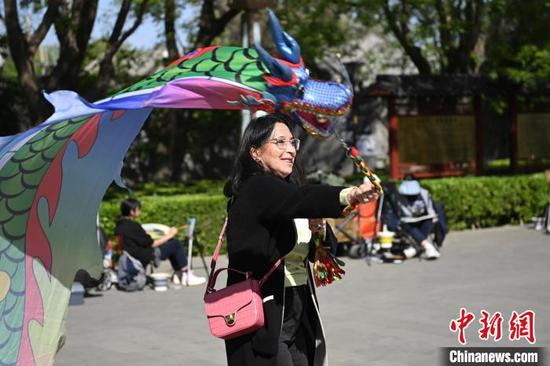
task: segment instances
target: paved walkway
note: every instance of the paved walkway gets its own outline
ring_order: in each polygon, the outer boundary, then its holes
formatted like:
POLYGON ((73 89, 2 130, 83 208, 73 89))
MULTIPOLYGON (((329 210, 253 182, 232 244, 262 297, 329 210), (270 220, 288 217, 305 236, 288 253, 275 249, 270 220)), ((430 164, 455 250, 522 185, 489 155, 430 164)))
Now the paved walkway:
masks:
MULTIPOLYGON (((457 318, 461 306, 476 315, 476 319, 466 331, 468 346, 529 346, 525 340, 511 342, 506 339, 498 343, 480 341, 478 337, 480 310, 485 309, 491 313, 501 311, 505 325, 512 311, 532 309, 536 312, 536 347, 550 347, 550 236, 522 227, 505 227, 494 229, 451 233, 445 243, 441 258, 433 262, 410 260, 401 264, 376 264, 368 267, 364 261, 347 259, 345 280, 318 291, 328 341, 330 365, 363 365, 377 366, 390 365, 439 365, 439 347, 458 346, 457 336, 448 330, 450 319, 457 318)), ((67 328, 67 342, 57 357, 56 365, 162 365, 225 365, 224 343, 210 336, 204 315, 202 299, 204 288, 200 286, 160 293, 148 289, 138 293, 125 293, 112 289, 100 297, 86 298, 84 305, 70 307, 67 328)), ((506 324, 502 332, 507 339, 508 333, 506 324)))

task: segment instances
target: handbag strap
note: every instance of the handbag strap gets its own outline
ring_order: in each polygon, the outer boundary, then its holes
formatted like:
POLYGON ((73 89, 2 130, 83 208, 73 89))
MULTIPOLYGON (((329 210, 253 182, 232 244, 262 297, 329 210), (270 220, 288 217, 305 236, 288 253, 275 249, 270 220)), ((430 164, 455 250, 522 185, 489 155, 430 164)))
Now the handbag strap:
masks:
POLYGON ((268 278, 277 268, 282 262, 285 257, 285 255, 277 260, 271 269, 260 279, 259 283, 260 287, 268 278))
POLYGON ((214 276, 214 275, 216 264, 219 254, 224 238, 227 225, 228 221, 228 217, 226 215, 222 229, 219 235, 218 242, 214 252, 211 260, 209 278, 207 284, 207 291, 212 288, 215 284, 211 282, 214 282, 217 276, 214 276))
MULTIPOLYGON (((216 264, 222 244, 224 239, 227 226, 228 222, 228 218, 226 215, 222 229, 219 236, 217 245, 213 254, 210 266, 210 270, 209 277, 207 284, 206 293, 213 291, 215 284, 216 279, 219 273, 223 270, 229 269, 231 268, 223 268, 216 270, 216 264)), ((259 281, 259 285, 261 286, 277 268, 282 262, 286 256, 283 256, 276 261, 273 266, 259 281)), ((248 277, 249 273, 245 273, 240 271, 235 271, 243 274, 248 277)))
POLYGON ((224 221, 224 223, 221 232, 220 231, 218 242, 214 252, 213 255, 210 268, 211 268, 211 275, 213 271, 214 271, 216 263, 224 238, 227 226, 228 221, 228 217, 226 217, 224 221))

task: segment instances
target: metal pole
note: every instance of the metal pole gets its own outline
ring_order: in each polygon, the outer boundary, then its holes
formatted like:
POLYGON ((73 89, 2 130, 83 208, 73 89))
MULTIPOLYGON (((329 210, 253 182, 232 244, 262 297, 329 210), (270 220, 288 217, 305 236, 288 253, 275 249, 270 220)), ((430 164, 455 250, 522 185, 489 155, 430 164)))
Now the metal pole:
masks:
MULTIPOLYGON (((260 28, 258 20, 260 15, 258 9, 248 9, 243 12, 242 18, 242 27, 241 31, 242 35, 242 44, 243 48, 247 48, 252 47, 257 42, 261 42, 261 35, 260 28)), ((242 116, 241 137, 252 118, 251 113, 248 109, 243 109, 242 116)))
MULTIPOLYGON (((230 6, 235 9, 244 11, 241 17, 241 30, 242 44, 243 48, 251 47, 257 42, 261 42, 261 35, 259 23, 260 11, 263 9, 271 7, 272 8, 277 4, 277 0, 230 0, 230 6)), ((251 118, 251 112, 246 109, 242 111, 242 117, 241 136, 245 130, 249 123, 251 118)))
POLYGON ((191 274, 192 270, 192 255, 193 243, 194 233, 196 222, 196 217, 192 216, 188 218, 188 224, 186 236, 188 237, 188 272, 186 278, 186 283, 181 285, 189 286, 189 278, 191 274))
MULTIPOLYGON (((241 20, 242 18, 242 26, 241 30, 242 40, 242 45, 244 49, 250 47, 249 42, 249 30, 250 10, 246 10, 243 14, 241 20)), ((247 109, 243 109, 242 112, 241 137, 243 135, 245 130, 249 123, 251 118, 251 112, 247 109)))

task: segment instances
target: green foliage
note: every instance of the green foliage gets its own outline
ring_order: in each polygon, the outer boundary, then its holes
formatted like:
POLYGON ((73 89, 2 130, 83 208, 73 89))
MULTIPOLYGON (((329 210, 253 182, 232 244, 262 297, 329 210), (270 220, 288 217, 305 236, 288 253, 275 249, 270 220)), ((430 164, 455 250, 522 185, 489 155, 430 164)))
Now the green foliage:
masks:
POLYGON ((224 180, 210 180, 204 179, 202 180, 191 181, 184 183, 157 183, 149 182, 131 188, 132 194, 125 190, 113 184, 108 190, 104 198, 106 200, 121 200, 126 198, 129 196, 135 197, 154 196, 172 196, 179 195, 202 194, 218 195, 222 193, 225 182, 224 180))
POLYGON ((5 61, 5 63, 0 71, 2 76, 6 78, 7 79, 17 79, 17 71, 14 63, 12 59, 8 57, 5 61))
POLYGON ((442 202, 445 206, 446 211, 451 229, 480 228, 530 221, 531 217, 539 215, 548 201, 548 191, 545 179, 543 174, 496 177, 470 177, 423 180, 422 184, 431 192, 435 200, 442 202))
MULTIPOLYGON (((351 19, 353 15, 350 11, 350 6, 343 2, 324 0, 313 1, 305 0, 296 0, 290 1, 286 0, 278 2, 278 6, 274 10, 281 23, 284 30, 295 38, 300 45, 301 54, 307 65, 317 78, 321 71, 316 62, 325 57, 335 57, 327 52, 332 49, 342 51, 347 42, 360 38, 362 32, 358 30, 359 24, 351 19)), ((271 42, 264 42, 264 46, 272 47, 271 42)))
POLYGON ((542 1, 501 0, 495 1, 491 13, 491 26, 487 46, 487 63, 482 70, 493 77, 502 76, 529 87, 534 87, 538 81, 548 81, 550 77, 550 40, 547 35, 550 31, 550 1, 542 1))
POLYGON ((490 6, 491 2, 478 1, 462 2, 451 0, 411 0, 407 1, 367 0, 354 1, 354 11, 361 22, 370 28, 382 26, 388 34, 392 34, 399 42, 401 47, 418 69, 420 73, 472 73, 482 61, 483 57, 475 47, 480 34, 484 33, 488 24, 487 10, 490 6))
MULTIPOLYGON (((189 195, 159 196, 149 196, 139 197, 142 204, 142 214, 139 220, 143 223, 160 223, 166 225, 179 227, 185 224, 188 218, 192 216, 197 218, 196 240, 204 245, 207 253, 212 253, 217 241, 218 236, 225 216, 226 206, 226 198, 221 194, 191 194, 189 195)), ((101 224, 107 234, 110 238, 114 238, 115 219, 120 216, 120 199, 103 202, 100 209, 100 216, 101 224)), ((179 238, 183 239, 184 232, 180 231, 179 238)))
POLYGON ((550 48, 541 49, 533 45, 527 45, 522 47, 517 54, 512 57, 513 63, 518 66, 514 67, 506 67, 503 72, 514 81, 520 84, 524 84, 529 87, 535 87, 540 80, 550 80, 550 48))
MULTIPOLYGON (((451 229, 456 230, 487 227, 530 221, 530 217, 539 215, 548 201, 548 192, 544 175, 540 174, 496 177, 466 177, 423 180, 422 185, 428 189, 436 200, 444 204, 451 229)), ((188 186, 173 185, 156 186, 149 183, 138 189, 136 196, 142 201, 142 215, 140 219, 142 223, 160 223, 171 226, 180 226, 186 223, 189 216, 197 217, 197 240, 205 245, 205 253, 211 254, 215 246, 226 212, 227 199, 221 193, 223 181, 198 181, 188 186)), ((103 203, 100 209, 101 224, 109 237, 113 238, 113 233, 116 219, 119 215, 119 205, 124 196, 111 194, 103 203)))

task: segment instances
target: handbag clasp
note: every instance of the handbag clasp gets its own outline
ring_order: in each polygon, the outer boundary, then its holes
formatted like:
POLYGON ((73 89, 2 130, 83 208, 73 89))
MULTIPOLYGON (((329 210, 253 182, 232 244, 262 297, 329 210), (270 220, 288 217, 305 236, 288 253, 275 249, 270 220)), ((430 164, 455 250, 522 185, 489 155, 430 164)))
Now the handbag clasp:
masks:
POLYGON ((232 326, 235 324, 236 316, 235 312, 225 316, 224 318, 227 326, 231 327, 232 326))

